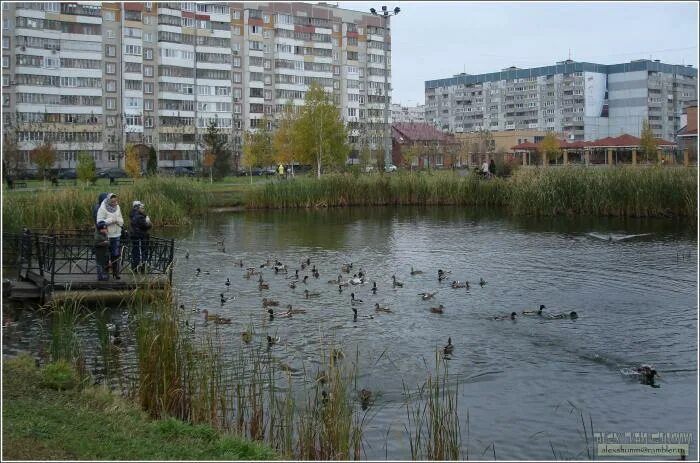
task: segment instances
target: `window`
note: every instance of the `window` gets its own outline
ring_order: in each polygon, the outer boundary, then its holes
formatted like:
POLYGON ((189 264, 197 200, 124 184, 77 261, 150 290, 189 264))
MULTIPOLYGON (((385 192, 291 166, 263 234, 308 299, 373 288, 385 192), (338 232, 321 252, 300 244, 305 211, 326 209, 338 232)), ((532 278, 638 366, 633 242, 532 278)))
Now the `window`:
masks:
POLYGON ((233 57, 233 67, 241 67, 241 58, 239 57, 233 57))
POLYGON ((143 87, 143 89, 144 93, 148 94, 152 94, 153 92, 153 83, 149 82, 144 82, 143 87))
POLYGON ((265 15, 264 13, 263 18, 264 23, 270 23, 270 16, 266 14, 265 15))
POLYGON ((2 67, 5 68, 9 68, 9 56, 3 56, 2 59, 2 67))
POLYGON ((143 17, 143 21, 144 25, 150 25, 151 23, 151 16, 146 15, 143 17))
POLYGON ((233 35, 238 36, 242 35, 241 34, 241 27, 239 26, 234 26, 232 29, 232 31, 233 35))
POLYGON ((106 98, 106 108, 109 110, 114 110, 116 107, 116 98, 108 98, 110 97, 106 98))
POLYGON ((115 39, 115 32, 112 30, 107 30, 107 38, 110 39, 115 39))
POLYGON ((116 74, 116 63, 107 62, 106 65, 105 70, 106 74, 116 74))
POLYGON ((116 92, 116 81, 114 80, 107 80, 106 83, 106 91, 109 92, 116 92))
POLYGON ((233 91, 234 98, 237 100, 241 98, 242 96, 242 89, 240 88, 234 88, 233 91))
POLYGON ((240 10, 232 10, 231 13, 232 19, 238 20, 241 18, 241 14, 240 10))
POLYGON ((126 44, 124 47, 124 54, 126 55, 141 56, 142 54, 142 47, 137 45, 126 44))
POLYGON ((152 77, 154 74, 154 70, 153 66, 147 65, 143 67, 143 70, 144 76, 148 77, 152 77))
POLYGON ((149 32, 147 32, 143 34, 143 41, 146 42, 153 42, 153 33, 149 32))
POLYGON ((144 59, 148 60, 152 60, 153 58, 153 49, 151 48, 144 48, 144 59))
POLYGON ((148 111, 152 111, 154 106, 154 100, 148 99, 144 99, 144 110, 148 111))
POLYGON ((234 72, 233 75, 233 79, 234 83, 241 83, 241 73, 238 72, 234 72))
POLYGON ((115 21, 115 13, 112 11, 104 11, 104 20, 107 21, 115 21))
POLYGON ((114 127, 116 124, 116 118, 113 116, 110 116, 106 117, 106 126, 109 127, 114 127))
POLYGON ((264 78, 264 84, 267 85, 271 85, 271 76, 269 75, 265 75, 264 78))
POLYGON ((154 118, 149 116, 150 117, 145 117, 144 122, 144 127, 148 128, 152 128, 154 125, 154 118))
POLYGON ((111 57, 115 57, 116 55, 116 46, 112 45, 106 45, 105 50, 105 52, 106 56, 111 57))

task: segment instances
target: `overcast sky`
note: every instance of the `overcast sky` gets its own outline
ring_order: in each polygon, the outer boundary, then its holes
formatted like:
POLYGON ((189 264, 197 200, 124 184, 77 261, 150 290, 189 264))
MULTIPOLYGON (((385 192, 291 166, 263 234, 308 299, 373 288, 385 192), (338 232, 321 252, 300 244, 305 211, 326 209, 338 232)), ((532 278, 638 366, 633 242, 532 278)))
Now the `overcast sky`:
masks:
POLYGON ((342 8, 365 11, 386 5, 391 9, 398 5, 402 10, 392 23, 393 81, 394 95, 392 101, 406 105, 422 104, 424 100, 424 81, 450 77, 461 72, 476 74, 498 71, 512 65, 523 68, 549 65, 568 58, 570 48, 572 60, 609 64, 627 62, 636 59, 657 59, 670 64, 691 64, 698 68, 698 4, 694 2, 458 2, 342 2, 337 5, 342 8))

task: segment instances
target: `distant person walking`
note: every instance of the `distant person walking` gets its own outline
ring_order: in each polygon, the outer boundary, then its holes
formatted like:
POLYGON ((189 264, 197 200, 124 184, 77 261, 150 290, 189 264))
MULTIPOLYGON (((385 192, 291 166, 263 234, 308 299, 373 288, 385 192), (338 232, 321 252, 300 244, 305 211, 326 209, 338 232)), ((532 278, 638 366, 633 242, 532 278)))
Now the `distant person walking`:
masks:
POLYGON ((283 164, 279 164, 277 171, 280 179, 284 178, 285 174, 285 170, 283 164))
POLYGON ((489 164, 488 171, 490 175, 491 176, 495 176, 496 172, 496 167, 494 159, 491 159, 489 164))
POLYGON ((139 201, 134 201, 132 205, 132 209, 130 213, 130 236, 132 245, 131 262, 131 269, 135 272, 146 273, 146 263, 148 259, 149 230, 153 227, 149 217, 145 212, 145 205, 139 201))
POLYGON ((108 193, 97 212, 97 221, 104 221, 107 226, 107 233, 110 243, 110 251, 112 272, 115 279, 120 279, 120 260, 121 254, 120 239, 124 222, 118 202, 118 196, 114 193, 108 193))
POLYGON ((489 173, 489 164, 487 160, 484 160, 481 167, 481 172, 482 176, 487 177, 488 177, 489 173))

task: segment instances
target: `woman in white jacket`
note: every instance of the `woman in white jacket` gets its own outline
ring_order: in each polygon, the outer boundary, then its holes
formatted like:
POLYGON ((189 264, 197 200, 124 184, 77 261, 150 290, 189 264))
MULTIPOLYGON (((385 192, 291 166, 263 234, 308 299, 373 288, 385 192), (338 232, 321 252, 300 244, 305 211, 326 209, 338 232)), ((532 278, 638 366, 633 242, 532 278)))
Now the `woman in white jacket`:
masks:
POLYGON ((119 272, 120 271, 119 260, 121 254, 120 245, 120 241, 121 233, 124 222, 118 202, 118 196, 114 193, 109 193, 98 209, 97 216, 97 222, 104 221, 107 225, 107 234, 110 244, 110 251, 112 270, 113 275, 115 279, 120 279, 119 272))

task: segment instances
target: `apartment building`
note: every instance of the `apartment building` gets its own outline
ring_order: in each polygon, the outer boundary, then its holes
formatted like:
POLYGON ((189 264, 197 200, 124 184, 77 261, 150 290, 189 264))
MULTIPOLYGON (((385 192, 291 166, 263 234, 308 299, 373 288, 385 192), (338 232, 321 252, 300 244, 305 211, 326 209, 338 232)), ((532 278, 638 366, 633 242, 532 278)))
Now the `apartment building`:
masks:
POLYGON ((384 130, 384 98, 390 98, 390 40, 385 41, 382 18, 364 12, 347 10, 324 4, 261 2, 16 2, 2 2, 2 91, 4 132, 16 136, 23 164, 30 169, 29 151, 49 140, 58 152, 57 168, 74 168, 79 153, 86 152, 95 158, 98 168, 123 166, 124 147, 129 143, 151 146, 157 151, 159 167, 198 166, 205 148, 201 139, 213 120, 228 138, 235 163, 241 160, 243 131, 257 129, 265 118, 274 129, 275 119, 287 101, 300 108, 309 85, 317 81, 333 98, 349 128, 349 142, 356 151, 364 142, 372 148, 381 147, 384 130), (388 73, 388 89, 384 83, 385 68, 388 73))
POLYGON ((396 104, 391 104, 391 116, 394 123, 420 123, 425 122, 425 105, 407 106, 396 104))
POLYGON ((627 63, 605 65, 567 60, 552 66, 524 69, 511 67, 498 72, 476 75, 460 74, 451 78, 425 81, 426 120, 443 130, 453 132, 472 132, 484 129, 495 131, 524 130, 555 131, 572 140, 591 140, 628 133, 639 137, 643 120, 648 120, 656 137, 673 140, 676 132, 680 129, 681 113, 684 103, 697 98, 697 70, 690 66, 664 64, 658 61, 638 60, 627 63))

